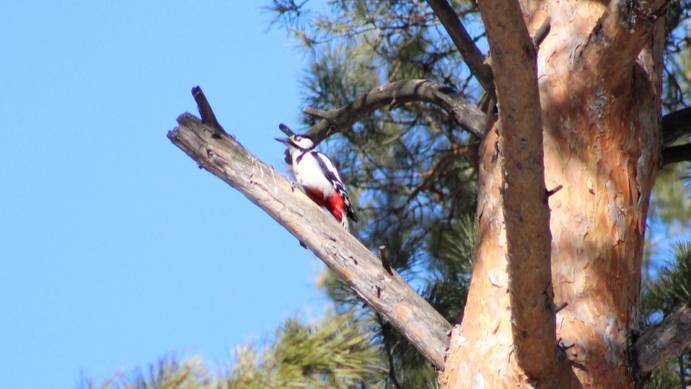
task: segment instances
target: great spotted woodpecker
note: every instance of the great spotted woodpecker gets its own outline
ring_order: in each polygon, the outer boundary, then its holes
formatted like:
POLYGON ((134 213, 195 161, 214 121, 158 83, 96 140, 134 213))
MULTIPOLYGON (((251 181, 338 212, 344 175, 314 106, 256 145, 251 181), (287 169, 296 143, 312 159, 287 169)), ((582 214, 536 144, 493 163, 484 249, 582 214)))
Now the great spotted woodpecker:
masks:
POLYGON ((308 136, 296 134, 284 124, 280 124, 279 129, 289 137, 285 138, 274 138, 287 146, 285 161, 291 165, 297 182, 311 199, 320 206, 325 208, 348 230, 348 217, 357 223, 358 219, 353 210, 349 199, 348 194, 337 170, 327 156, 314 150, 315 144, 308 136))

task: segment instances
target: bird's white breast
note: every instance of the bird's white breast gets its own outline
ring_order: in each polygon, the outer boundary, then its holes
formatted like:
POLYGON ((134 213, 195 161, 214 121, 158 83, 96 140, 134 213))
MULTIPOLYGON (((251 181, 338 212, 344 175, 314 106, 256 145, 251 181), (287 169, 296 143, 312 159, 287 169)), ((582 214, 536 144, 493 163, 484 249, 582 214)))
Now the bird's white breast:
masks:
POLYGON ((331 195, 334 189, 331 183, 324 174, 319 163, 310 152, 304 154, 299 161, 294 160, 292 166, 297 183, 304 187, 309 187, 321 191, 324 195, 325 198, 331 195))

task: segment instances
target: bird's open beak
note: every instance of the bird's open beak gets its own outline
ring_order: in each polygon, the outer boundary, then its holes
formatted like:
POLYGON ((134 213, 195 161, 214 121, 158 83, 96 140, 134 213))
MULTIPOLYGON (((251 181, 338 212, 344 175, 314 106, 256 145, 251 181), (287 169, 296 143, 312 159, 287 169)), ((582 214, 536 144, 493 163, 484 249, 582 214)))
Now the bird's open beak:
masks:
POLYGON ((285 134, 290 137, 295 135, 293 131, 284 124, 282 123, 280 124, 279 125, 279 129, 285 134))
POLYGON ((288 139, 286 138, 275 138, 275 140, 288 146, 289 144, 290 146, 290 143, 288 139))

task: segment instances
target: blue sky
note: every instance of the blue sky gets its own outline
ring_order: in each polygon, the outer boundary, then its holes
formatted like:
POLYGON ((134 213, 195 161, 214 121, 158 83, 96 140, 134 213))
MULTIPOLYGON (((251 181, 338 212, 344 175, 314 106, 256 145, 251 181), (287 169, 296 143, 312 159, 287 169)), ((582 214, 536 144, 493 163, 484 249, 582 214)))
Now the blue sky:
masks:
POLYGON ((3 0, 0 4, 0 106, 2 145, 0 156, 0 345, 0 375, 5 388, 73 388, 82 372, 99 379, 173 353, 180 357, 199 355, 212 362, 226 362, 233 346, 270 337, 278 324, 290 315, 318 316, 327 301, 314 286, 320 265, 297 241, 249 201, 195 164, 164 137, 180 113, 197 109, 189 92, 193 85, 202 85, 221 123, 260 158, 284 170, 280 145, 273 141, 279 121, 296 126, 300 108, 299 82, 305 61, 281 29, 268 30, 270 16, 259 9, 264 2, 220 0, 96 1, 33 1, 3 0))

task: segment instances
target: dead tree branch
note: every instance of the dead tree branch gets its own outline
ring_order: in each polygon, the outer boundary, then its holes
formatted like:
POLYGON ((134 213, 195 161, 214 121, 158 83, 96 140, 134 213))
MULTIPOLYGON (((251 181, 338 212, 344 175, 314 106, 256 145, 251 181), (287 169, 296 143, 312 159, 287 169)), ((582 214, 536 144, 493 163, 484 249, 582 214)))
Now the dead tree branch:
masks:
POLYGON ((634 345, 637 365, 642 375, 646 375, 656 368, 662 365, 667 359, 682 354, 691 344, 691 306, 685 305, 669 316, 658 326, 646 332, 638 338, 634 345))
POLYGON ((682 137, 691 135, 691 107, 688 107, 665 115, 662 119, 662 136, 663 140, 662 161, 663 165, 686 161, 691 161, 691 143, 675 146, 671 146, 676 140, 682 137))
POLYGON ((665 115, 662 119, 662 129, 663 143, 666 147, 671 144, 682 136, 687 136, 691 135, 691 107, 688 107, 665 115))
POLYGON ((391 268, 391 273, 383 267, 380 260, 300 191, 294 190, 290 182, 271 167, 258 160, 233 138, 202 122, 191 114, 182 114, 177 120, 179 125, 168 133, 168 138, 201 166, 245 195, 248 199, 261 208, 302 242, 378 313, 384 317, 399 331, 437 368, 443 368, 445 352, 448 341, 447 334, 451 327, 442 316, 421 297, 391 268))
POLYGON ((226 132, 220 124, 217 119, 205 95, 202 90, 199 86, 195 86, 192 90, 192 94, 197 104, 200 115, 203 123, 208 125, 223 134, 227 134, 226 132))
POLYGON ((460 54, 472 73, 485 90, 490 96, 494 96, 494 88, 492 70, 490 66, 485 63, 485 58, 474 42, 472 38, 465 29, 458 16, 450 4, 445 0, 426 0, 429 4, 447 32, 460 54))
POLYGON ((662 161, 663 165, 687 161, 691 161, 691 143, 677 146, 672 146, 663 148, 662 153, 662 161))
POLYGON ((478 108, 449 87, 427 80, 417 80, 398 81, 375 88, 346 106, 325 111, 307 107, 304 112, 322 119, 318 123, 311 127, 308 132, 317 144, 334 133, 347 129, 360 118, 382 107, 402 104, 415 101, 430 103, 440 107, 447 111, 457 123, 479 138, 484 137, 485 114, 478 108))
POLYGON ((541 110, 537 79, 536 51, 522 16, 518 2, 513 0, 480 0, 479 7, 489 40, 499 111, 499 143, 501 170, 504 182, 502 192, 504 221, 507 241, 508 279, 515 355, 517 363, 531 379, 547 387, 557 384, 551 380, 564 375, 556 373, 567 367, 558 363, 555 315, 551 308, 554 304, 551 283, 549 210, 545 197, 546 191, 544 173, 541 110))

